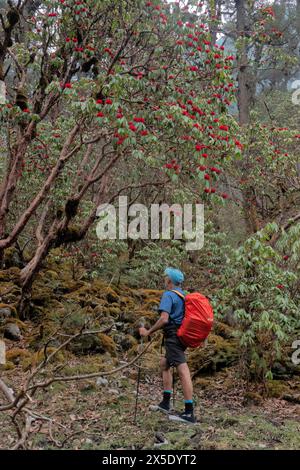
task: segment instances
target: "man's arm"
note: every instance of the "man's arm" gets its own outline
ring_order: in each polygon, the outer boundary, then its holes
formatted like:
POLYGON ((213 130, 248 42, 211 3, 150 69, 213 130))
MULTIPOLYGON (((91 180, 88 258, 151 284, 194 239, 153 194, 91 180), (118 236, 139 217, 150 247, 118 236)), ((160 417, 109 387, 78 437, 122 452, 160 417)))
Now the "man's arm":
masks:
POLYGON ((148 330, 145 328, 141 327, 139 330, 140 335, 143 336, 149 336, 156 331, 163 328, 168 322, 169 320, 169 314, 166 312, 162 312, 160 317, 154 325, 148 330))

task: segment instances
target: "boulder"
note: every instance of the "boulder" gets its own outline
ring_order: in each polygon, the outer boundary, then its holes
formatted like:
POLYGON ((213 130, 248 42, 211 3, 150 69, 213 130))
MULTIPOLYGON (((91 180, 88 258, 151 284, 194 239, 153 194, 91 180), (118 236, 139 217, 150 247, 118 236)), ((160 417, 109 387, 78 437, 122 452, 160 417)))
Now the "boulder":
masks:
POLYGON ((16 365, 20 363, 24 358, 30 358, 31 356, 30 352, 25 349, 18 348, 14 348, 7 351, 6 359, 16 365))
POLYGON ((230 366, 237 362, 239 356, 238 351, 237 340, 234 338, 230 339, 225 339, 213 333, 211 333, 208 338, 208 342, 206 346, 192 350, 190 350, 189 357, 189 363, 194 377, 195 376, 200 373, 213 373, 230 366))
POLYGON ((132 336, 128 334, 121 339, 120 345, 123 351, 127 351, 138 344, 137 340, 132 336))
POLYGON ((8 318, 12 316, 12 310, 7 306, 0 307, 0 323, 7 319, 8 318))
POLYGON ((242 403, 242 405, 246 407, 249 406, 260 406, 263 400, 263 397, 257 392, 249 391, 245 393, 242 403))
POLYGON ((4 328, 4 337, 11 340, 16 341, 20 341, 22 337, 22 335, 20 329, 18 325, 13 323, 7 323, 4 328))
POLYGON ((81 355, 90 354, 103 354, 108 351, 111 355, 115 355, 116 346, 112 338, 102 333, 97 334, 90 334, 79 337, 69 345, 69 349, 75 354, 81 355))
POLYGON ((98 377, 96 381, 96 385, 99 386, 104 386, 108 385, 108 380, 106 378, 102 377, 98 377))
POLYGON ((287 401, 294 404, 299 404, 300 402, 300 394, 293 395, 291 394, 286 394, 282 396, 283 400, 287 401))

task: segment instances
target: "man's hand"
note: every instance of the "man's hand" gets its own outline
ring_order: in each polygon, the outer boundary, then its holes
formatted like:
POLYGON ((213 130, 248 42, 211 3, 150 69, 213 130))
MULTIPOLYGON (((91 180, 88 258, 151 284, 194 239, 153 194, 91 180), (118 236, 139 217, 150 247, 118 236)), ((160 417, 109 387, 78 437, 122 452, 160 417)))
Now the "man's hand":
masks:
POLYGON ((147 328, 141 327, 140 326, 139 331, 140 336, 145 337, 147 337, 149 334, 149 330, 145 329, 147 328))

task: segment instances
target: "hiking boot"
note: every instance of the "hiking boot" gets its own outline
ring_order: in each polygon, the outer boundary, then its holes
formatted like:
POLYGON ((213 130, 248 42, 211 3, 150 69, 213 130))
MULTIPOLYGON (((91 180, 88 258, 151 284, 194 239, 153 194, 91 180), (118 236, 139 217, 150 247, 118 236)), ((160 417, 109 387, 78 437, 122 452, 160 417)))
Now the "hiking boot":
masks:
POLYGON ((196 419, 193 413, 189 413, 183 412, 182 413, 174 415, 169 415, 169 419, 173 421, 182 422, 188 424, 194 424, 196 423, 196 419))
POLYGON ((150 408, 151 411, 160 411, 166 414, 168 414, 172 411, 171 410, 170 404, 163 401, 156 405, 151 405, 150 408))

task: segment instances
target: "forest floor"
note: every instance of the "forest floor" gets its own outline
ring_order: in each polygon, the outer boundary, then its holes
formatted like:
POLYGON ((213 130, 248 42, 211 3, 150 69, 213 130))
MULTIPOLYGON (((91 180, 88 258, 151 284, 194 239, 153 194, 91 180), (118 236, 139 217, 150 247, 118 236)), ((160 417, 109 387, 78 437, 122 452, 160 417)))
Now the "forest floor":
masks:
MULTIPOLYGON (((243 382, 238 376, 239 359, 236 339, 232 328, 218 319, 204 349, 188 350, 188 360, 194 379, 197 424, 192 426, 172 422, 163 413, 150 411, 149 406, 161 401, 161 380, 159 370, 161 337, 159 332, 140 361, 141 379, 136 424, 134 418, 136 394, 137 365, 132 365, 115 374, 107 376, 107 381, 92 379, 73 382, 57 382, 37 392, 30 403, 30 410, 43 418, 32 422, 26 445, 28 449, 190 449, 300 449, 300 374, 288 371, 289 352, 285 363, 277 365, 277 373, 281 379, 268 381, 264 390, 261 386, 243 382)), ((53 363, 40 373, 37 380, 48 379, 56 367, 62 367, 63 376, 108 372, 133 360, 139 351, 137 328, 143 316, 150 326, 157 318, 156 308, 161 291, 108 285, 102 280, 74 280, 71 269, 59 259, 46 267, 35 282, 30 307, 30 320, 21 323, 13 314, 19 295, 18 279, 19 273, 16 268, 0 272, 1 311, 11 310, 12 316, 2 322, 13 322, 21 328, 22 340, 5 339, 7 363, 0 373, 5 383, 17 393, 34 367, 44 361, 45 346, 52 337, 52 350, 61 344, 61 339, 78 332, 89 321, 90 328, 102 329, 109 327, 109 333, 86 336, 58 355, 53 363)), ((18 440, 16 429, 11 420, 12 411, 0 412, 0 449, 13 448, 18 440)), ((180 387, 177 379, 175 407, 179 412, 183 404, 180 387)))
MULTIPOLYGON (((136 391, 136 370, 128 370, 122 375, 113 378, 105 385, 97 385, 95 380, 65 384, 57 383, 42 392, 36 399, 35 405, 37 412, 52 419, 52 424, 45 420, 40 428, 33 426, 28 442, 29 448, 38 449, 131 449, 183 449, 187 450, 238 449, 270 449, 279 450, 300 448, 300 404, 293 405, 282 399, 263 399, 253 393, 250 400, 245 403, 245 392, 234 378, 234 370, 231 368, 206 378, 195 378, 196 413, 198 420, 196 425, 177 424, 171 421, 163 413, 150 411, 149 406, 158 402, 161 394, 161 382, 159 376, 142 370, 136 425, 134 421, 134 415, 136 391)), ((8 416, 2 413, 0 417, 0 448, 8 448, 12 445, 15 432, 8 416)), ((179 411, 182 406, 182 398, 179 385, 177 383, 175 408, 179 411)), ((74 370, 81 365, 73 363, 74 370)))

